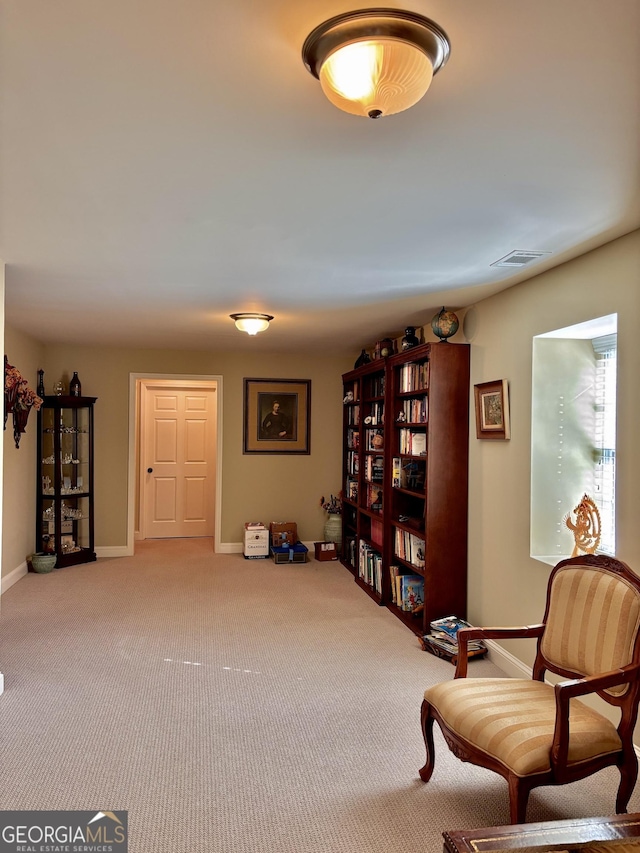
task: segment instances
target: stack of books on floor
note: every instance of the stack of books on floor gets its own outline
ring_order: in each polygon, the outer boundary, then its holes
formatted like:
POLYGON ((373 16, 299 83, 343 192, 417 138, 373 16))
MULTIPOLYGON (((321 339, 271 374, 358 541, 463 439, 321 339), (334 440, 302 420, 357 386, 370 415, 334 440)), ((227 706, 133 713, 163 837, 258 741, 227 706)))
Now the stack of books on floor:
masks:
MULTIPOLYGON (((453 662, 457 661, 458 650, 457 633, 462 628, 472 627, 470 623, 453 615, 430 622, 430 633, 423 636, 421 643, 424 650, 430 651, 437 656, 449 659, 453 662)), ((468 658, 482 656, 487 653, 487 648, 484 642, 480 640, 471 640, 468 644, 468 658)))

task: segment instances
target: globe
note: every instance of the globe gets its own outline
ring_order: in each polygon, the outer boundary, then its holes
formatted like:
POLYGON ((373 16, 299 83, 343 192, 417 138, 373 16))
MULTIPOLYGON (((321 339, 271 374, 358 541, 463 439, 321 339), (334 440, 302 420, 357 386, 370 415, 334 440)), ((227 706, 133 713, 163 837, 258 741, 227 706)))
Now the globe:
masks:
POLYGON ((435 315, 431 321, 431 327, 434 334, 444 342, 458 331, 459 325, 459 321, 457 315, 451 311, 447 311, 444 306, 440 312, 435 315))

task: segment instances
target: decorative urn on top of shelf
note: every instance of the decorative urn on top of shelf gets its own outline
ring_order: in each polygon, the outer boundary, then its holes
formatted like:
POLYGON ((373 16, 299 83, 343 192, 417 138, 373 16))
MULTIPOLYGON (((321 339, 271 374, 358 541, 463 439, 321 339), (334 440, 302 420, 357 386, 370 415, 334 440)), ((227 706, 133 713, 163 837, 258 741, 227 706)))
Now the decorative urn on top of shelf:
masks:
POLYGON ((408 326, 405 330, 405 334, 401 342, 401 347, 402 351, 412 348, 420 344, 418 337, 415 334, 416 327, 412 326, 408 326))
POLYGON ((79 397, 81 396, 81 383, 78 376, 78 373, 74 371, 73 376, 69 384, 69 392, 70 396, 79 397))
POLYGON ((360 356, 357 359, 354 365, 354 370, 363 365, 370 363, 371 359, 369 355, 365 349, 362 349, 360 356))
POLYGON ((457 315, 453 312, 448 310, 443 306, 440 312, 434 315, 431 321, 431 327, 433 332, 440 340, 440 342, 447 342, 448 338, 453 336, 458 331, 459 325, 459 321, 457 315))

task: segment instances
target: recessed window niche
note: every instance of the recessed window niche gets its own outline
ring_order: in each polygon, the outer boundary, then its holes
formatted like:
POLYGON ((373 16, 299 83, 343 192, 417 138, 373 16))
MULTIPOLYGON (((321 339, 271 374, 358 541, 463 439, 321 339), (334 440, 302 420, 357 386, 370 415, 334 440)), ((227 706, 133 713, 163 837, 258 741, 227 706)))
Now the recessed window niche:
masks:
POLYGON ((553 565, 572 554, 574 546, 573 534, 566 525, 566 519, 586 493, 593 499, 600 513, 602 533, 598 553, 615 555, 615 470, 617 315, 614 314, 536 336, 533 340, 531 498, 531 557, 553 565))

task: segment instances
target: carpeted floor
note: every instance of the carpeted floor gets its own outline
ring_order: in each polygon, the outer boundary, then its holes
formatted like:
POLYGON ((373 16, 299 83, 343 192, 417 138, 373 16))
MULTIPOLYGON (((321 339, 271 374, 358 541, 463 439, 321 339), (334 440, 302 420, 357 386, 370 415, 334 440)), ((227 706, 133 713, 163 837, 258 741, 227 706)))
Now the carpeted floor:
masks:
MULTIPOLYGON (((442 830, 508 823, 507 787, 501 777, 455 760, 436 731, 437 765, 431 782, 425 786, 416 775, 425 757, 418 716, 425 686, 453 677, 453 666, 422 651, 416 638, 385 609, 375 606, 340 564, 311 561, 305 565, 276 566, 270 561, 245 561, 241 555, 213 555, 209 539, 150 541, 138 545, 136 556, 26 576, 3 596, 0 618, 0 668, 5 674, 5 693, 0 699, 0 802, 3 809, 128 809, 131 853, 423 853, 442 850, 442 830)), ((608 769, 589 780, 559 789, 538 789, 530 795, 529 821, 613 814, 618 776, 608 769)), ((472 675, 494 674, 497 670, 488 661, 472 661, 472 675)), ((640 811, 640 796, 635 793, 629 810, 640 811)))

